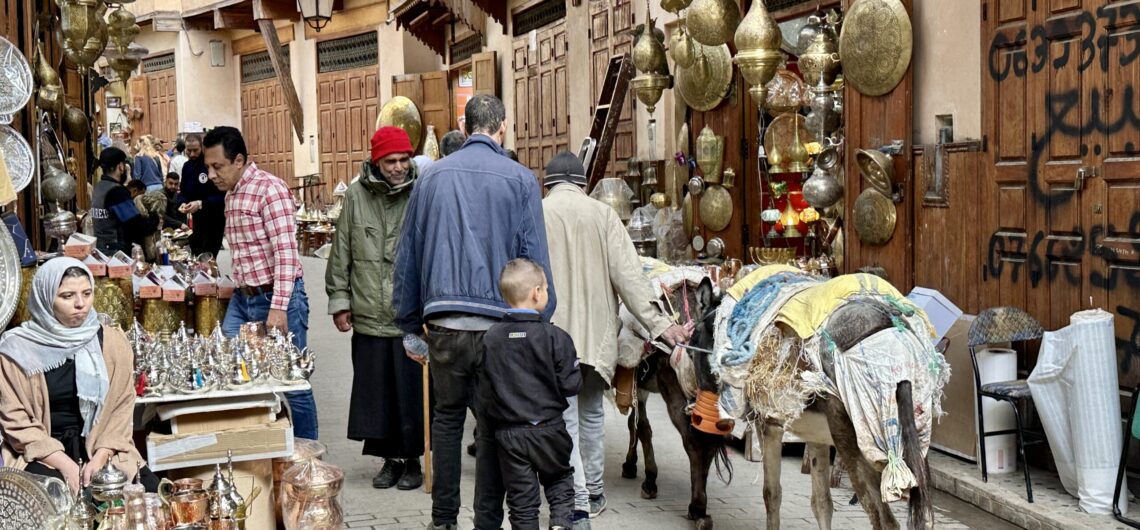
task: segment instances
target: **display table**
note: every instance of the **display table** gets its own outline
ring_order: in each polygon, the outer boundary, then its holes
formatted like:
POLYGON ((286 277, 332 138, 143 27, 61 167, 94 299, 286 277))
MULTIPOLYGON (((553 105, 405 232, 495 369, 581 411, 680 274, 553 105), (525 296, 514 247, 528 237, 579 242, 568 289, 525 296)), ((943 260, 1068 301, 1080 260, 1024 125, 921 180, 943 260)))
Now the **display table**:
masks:
POLYGON ((271 393, 311 390, 311 384, 307 381, 294 384, 252 385, 236 389, 216 390, 199 394, 174 394, 152 397, 140 397, 136 399, 136 404, 160 404, 184 401, 199 400, 207 400, 250 396, 271 393))

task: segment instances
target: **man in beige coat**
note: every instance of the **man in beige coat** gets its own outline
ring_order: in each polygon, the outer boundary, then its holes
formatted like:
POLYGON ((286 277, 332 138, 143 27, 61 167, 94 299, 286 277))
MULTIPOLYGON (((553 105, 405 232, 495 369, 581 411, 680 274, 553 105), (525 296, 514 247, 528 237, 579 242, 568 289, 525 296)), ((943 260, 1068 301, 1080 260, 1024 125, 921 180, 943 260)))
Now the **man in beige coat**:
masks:
POLYGON ((575 469, 575 530, 588 529, 588 518, 602 513, 606 505, 602 479, 604 463, 604 419, 603 394, 613 376, 617 364, 619 327, 618 298, 654 337, 660 337, 671 345, 688 340, 688 332, 661 314, 652 304, 654 293, 644 273, 633 243, 617 214, 612 208, 585 195, 587 181, 582 163, 572 154, 562 151, 547 166, 544 184, 548 194, 543 201, 544 219, 549 247, 552 275, 560 299, 552 321, 570 334, 574 341, 582 368, 583 388, 564 415, 574 446, 571 463, 575 469))

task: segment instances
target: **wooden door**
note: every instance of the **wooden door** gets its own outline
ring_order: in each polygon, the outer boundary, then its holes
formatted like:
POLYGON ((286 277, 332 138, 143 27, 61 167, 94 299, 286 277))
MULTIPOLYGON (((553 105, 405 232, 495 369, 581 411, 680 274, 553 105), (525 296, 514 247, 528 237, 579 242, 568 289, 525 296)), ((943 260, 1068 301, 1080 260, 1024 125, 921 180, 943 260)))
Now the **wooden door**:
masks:
POLYGON ((485 94, 498 97, 498 79, 496 62, 497 60, 495 51, 477 53, 472 56, 473 95, 485 94))
POLYGON ((378 100, 378 74, 376 68, 356 68, 318 74, 317 84, 318 92, 318 111, 321 135, 320 145, 321 161, 321 177, 329 194, 339 182, 349 183, 357 174, 361 163, 367 161, 371 136, 374 131, 378 100))
POLYGON ((172 68, 150 73, 145 76, 148 86, 149 108, 144 117, 149 123, 149 134, 160 140, 171 142, 176 138, 180 127, 178 123, 177 108, 177 93, 175 69, 172 68))
POLYGON ((513 54, 512 65, 514 72, 514 78, 515 92, 513 105, 514 111, 514 119, 513 128, 515 135, 514 148, 521 164, 527 167, 532 167, 528 146, 529 142, 529 96, 528 65, 529 57, 527 39, 516 39, 513 45, 513 54))
MULTIPOLYGON (((149 85, 147 77, 143 75, 134 75, 128 81, 128 90, 130 101, 130 108, 140 110, 145 114, 149 114, 149 102, 148 87, 149 85)), ((136 138, 150 133, 150 123, 149 116, 144 115, 142 118, 135 120, 130 120, 130 125, 132 129, 131 136, 136 138)))
POLYGON ((1097 79, 1091 101, 1102 101, 1101 114, 1090 117, 1099 124, 1097 140, 1093 147, 1094 156, 1099 149, 1102 158, 1099 177, 1087 181, 1083 209, 1090 216, 1088 244, 1090 276, 1088 290, 1096 305, 1115 314, 1116 339, 1122 385, 1134 385, 1140 377, 1140 244, 1140 46, 1140 13, 1134 3, 1116 2, 1098 12, 1102 24, 1096 42, 1106 45, 1097 51, 1097 79))
POLYGON ((424 136, 420 144, 421 150, 426 138, 428 126, 433 126, 437 141, 450 130, 453 116, 454 105, 451 96, 450 85, 447 70, 421 74, 422 94, 422 100, 419 104, 424 125, 424 136))
MULTIPOLYGON (((631 0, 616 0, 612 2, 600 2, 592 3, 590 8, 591 76, 591 115, 597 103, 607 71, 610 58, 615 54, 631 53, 633 42, 632 33, 635 23, 634 11, 631 0)), ((635 111, 637 102, 633 95, 628 93, 616 129, 612 151, 606 172, 607 176, 623 177, 628 169, 628 160, 637 154, 635 111)))
POLYGON ((294 155, 290 117, 283 90, 276 78, 261 81, 241 84, 242 130, 250 156, 261 168, 283 179, 292 186, 294 182, 294 155))
POLYGON ((519 37, 514 44, 516 97, 516 138, 515 149, 521 163, 531 169, 541 179, 546 165, 558 151, 569 150, 569 133, 570 115, 568 105, 569 85, 567 59, 567 45, 564 20, 537 30, 534 50, 530 49, 528 36, 519 37))

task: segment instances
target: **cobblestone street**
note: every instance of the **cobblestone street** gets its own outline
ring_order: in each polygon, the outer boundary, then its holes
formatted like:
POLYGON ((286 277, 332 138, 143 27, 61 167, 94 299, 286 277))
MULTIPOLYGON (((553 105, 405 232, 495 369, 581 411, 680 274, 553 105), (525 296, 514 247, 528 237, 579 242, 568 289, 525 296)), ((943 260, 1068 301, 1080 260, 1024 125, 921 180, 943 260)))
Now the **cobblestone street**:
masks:
MULTIPOLYGON (((347 479, 342 499, 349 528, 421 528, 430 523, 431 498, 422 491, 373 490, 370 481, 381 465, 378 459, 360 456, 361 444, 345 439, 347 411, 352 372, 349 350, 349 334, 337 333, 325 311, 327 302, 323 289, 325 261, 305 257, 306 282, 311 303, 310 344, 319 351, 319 367, 312 380, 320 414, 321 441, 328 446, 327 460, 345 468, 347 479)), ((610 405, 607 410, 607 433, 606 487, 609 504, 607 510, 592 522, 595 529, 639 527, 664 530, 693 528, 685 516, 689 499, 689 467, 677 433, 668 420, 660 397, 651 396, 648 413, 652 424, 659 468, 659 498, 645 501, 639 497, 640 473, 638 480, 621 479, 620 473, 628 438, 625 419, 610 405)), ((736 476, 728 487, 714 477, 709 482, 709 510, 717 529, 757 529, 764 524, 760 463, 747 461, 739 450, 730 451, 736 476)), ((783 527, 791 529, 817 528, 810 507, 810 477, 800 474, 800 458, 785 456, 783 464, 783 527)), ((1014 527, 971 506, 936 492, 936 522, 938 528, 982 528, 1000 530, 1014 527)), ((843 487, 832 490, 835 509, 833 528, 869 528, 862 508, 846 504, 852 494, 846 479, 843 487)), ((473 497, 474 459, 465 455, 460 529, 472 528, 470 504, 473 497)), ((473 419, 468 419, 466 441, 470 442, 473 419)), ((901 515, 904 504, 895 505, 896 514, 901 515)))

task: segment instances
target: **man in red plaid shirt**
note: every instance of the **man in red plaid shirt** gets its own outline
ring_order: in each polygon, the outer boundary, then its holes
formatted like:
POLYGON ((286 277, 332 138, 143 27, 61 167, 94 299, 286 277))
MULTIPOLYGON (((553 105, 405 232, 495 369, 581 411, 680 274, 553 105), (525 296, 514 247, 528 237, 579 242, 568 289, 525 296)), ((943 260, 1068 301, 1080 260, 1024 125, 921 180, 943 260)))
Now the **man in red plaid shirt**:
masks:
MULTIPOLYGON (((293 342, 300 348, 306 348, 309 313, 309 307, 296 238, 295 203, 287 185, 279 178, 258 168, 249 158, 244 138, 236 128, 223 126, 211 130, 203 141, 209 178, 222 191, 227 192, 225 200, 225 235, 232 257, 232 276, 238 287, 229 304, 221 329, 226 336, 237 336, 242 324, 249 322, 265 322, 266 327, 293 333, 293 342)), ((315 440, 318 435, 317 411, 311 390, 286 392, 292 414, 295 436, 315 440)))

